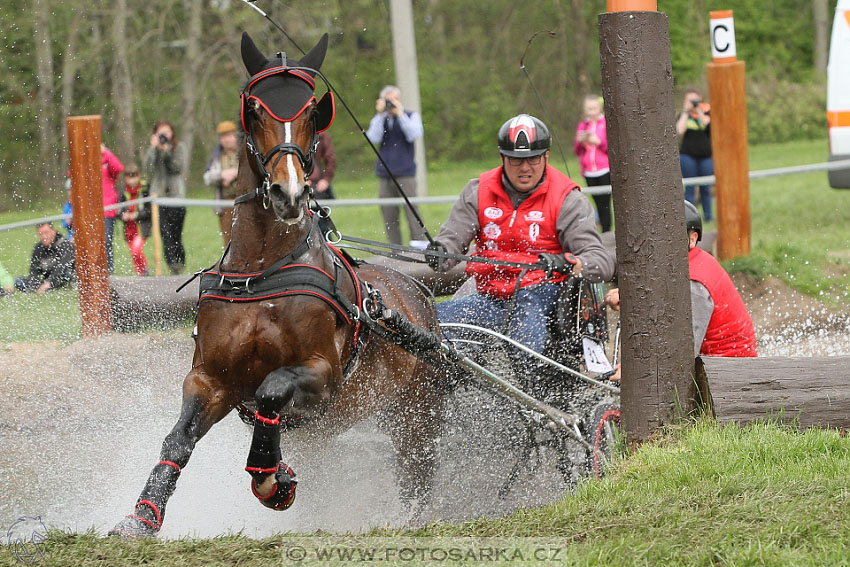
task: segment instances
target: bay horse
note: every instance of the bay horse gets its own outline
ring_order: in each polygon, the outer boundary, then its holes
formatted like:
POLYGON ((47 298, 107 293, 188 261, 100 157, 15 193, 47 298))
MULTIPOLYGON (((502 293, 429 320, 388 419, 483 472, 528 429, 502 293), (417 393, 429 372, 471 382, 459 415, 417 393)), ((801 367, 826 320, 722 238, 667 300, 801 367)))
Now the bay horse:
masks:
POLYGON ((183 383, 183 399, 179 420, 164 440, 160 455, 131 514, 117 524, 109 534, 134 537, 153 536, 160 530, 168 501, 196 443, 219 421, 236 408, 254 408, 253 438, 247 460, 252 492, 267 507, 282 511, 293 503, 297 481, 293 470, 281 461, 281 426, 297 418, 333 435, 379 411, 385 417, 397 457, 402 500, 420 502, 426 498, 435 468, 435 448, 442 398, 435 370, 364 325, 366 299, 377 300, 424 330, 438 330, 433 301, 406 277, 380 266, 354 265, 327 242, 319 228, 318 214, 310 209, 308 177, 319 133, 330 126, 334 113, 333 94, 329 91, 317 101, 314 81, 327 51, 327 33, 299 62, 279 53, 269 60, 243 32, 241 57, 251 77, 242 91, 241 123, 246 137, 241 147, 237 181, 243 195, 235 200, 232 240, 220 262, 202 274, 193 364, 183 383))

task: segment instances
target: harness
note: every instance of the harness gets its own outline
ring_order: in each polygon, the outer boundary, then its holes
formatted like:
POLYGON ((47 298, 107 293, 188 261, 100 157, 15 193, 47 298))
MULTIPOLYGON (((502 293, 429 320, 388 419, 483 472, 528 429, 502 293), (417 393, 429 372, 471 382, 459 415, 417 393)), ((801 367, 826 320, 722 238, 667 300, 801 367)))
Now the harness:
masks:
POLYGON ((248 273, 228 273, 220 270, 221 260, 216 264, 220 269, 211 268, 201 272, 199 286, 199 303, 205 300, 215 300, 233 303, 250 302, 295 295, 305 295, 319 298, 329 305, 346 324, 354 326, 353 346, 354 350, 351 358, 346 364, 343 374, 352 368, 357 357, 368 341, 368 337, 361 333, 361 314, 360 307, 365 299, 377 292, 359 278, 350 263, 341 252, 316 234, 315 225, 305 240, 292 252, 262 272, 248 273), (320 267, 295 262, 313 247, 317 240, 322 248, 329 250, 333 261, 333 273, 329 273, 320 267), (342 278, 348 275, 355 287, 356 303, 352 303, 342 291, 342 278))

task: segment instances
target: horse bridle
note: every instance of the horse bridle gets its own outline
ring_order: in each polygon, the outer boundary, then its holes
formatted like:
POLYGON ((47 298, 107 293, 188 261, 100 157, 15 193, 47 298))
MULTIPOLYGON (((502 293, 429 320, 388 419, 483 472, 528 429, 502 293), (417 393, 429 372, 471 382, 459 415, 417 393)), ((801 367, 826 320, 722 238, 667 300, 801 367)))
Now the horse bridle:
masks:
POLYGON ((278 122, 292 122, 308 108, 315 108, 316 96, 311 96, 295 115, 287 119, 280 118, 258 97, 251 94, 251 89, 261 80, 279 74, 288 74, 304 81, 315 90, 315 82, 307 72, 316 73, 316 70, 306 67, 278 66, 260 72, 252 76, 240 94, 241 104, 241 120, 246 139, 246 147, 249 154, 255 161, 262 181, 253 192, 238 197, 235 202, 240 203, 255 197, 262 197, 263 207, 268 209, 270 202, 271 173, 265 168, 271 160, 277 156, 272 165, 273 170, 285 155, 293 155, 298 158, 304 173, 305 182, 314 168, 314 158, 319 142, 315 113, 311 118, 313 129, 312 140, 306 153, 299 145, 289 142, 283 142, 270 149, 265 155, 260 152, 252 134, 247 126, 245 113, 249 100, 253 98, 278 122))

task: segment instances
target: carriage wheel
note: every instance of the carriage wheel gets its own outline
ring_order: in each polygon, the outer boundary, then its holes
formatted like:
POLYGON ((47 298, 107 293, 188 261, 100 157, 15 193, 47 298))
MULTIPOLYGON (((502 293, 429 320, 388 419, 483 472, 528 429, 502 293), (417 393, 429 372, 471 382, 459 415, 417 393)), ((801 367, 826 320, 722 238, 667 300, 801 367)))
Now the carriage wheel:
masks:
POLYGON ((593 474, 600 480, 604 474, 605 464, 611 460, 612 450, 617 441, 621 416, 618 406, 606 403, 598 405, 591 414, 590 427, 591 442, 593 446, 593 474))

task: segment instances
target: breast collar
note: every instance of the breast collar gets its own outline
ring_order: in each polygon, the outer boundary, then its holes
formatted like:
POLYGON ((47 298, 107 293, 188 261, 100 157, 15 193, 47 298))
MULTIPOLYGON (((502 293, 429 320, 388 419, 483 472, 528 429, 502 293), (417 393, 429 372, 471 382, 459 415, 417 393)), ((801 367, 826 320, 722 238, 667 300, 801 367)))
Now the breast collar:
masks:
POLYGON ((206 300, 226 301, 230 303, 251 302, 296 295, 306 295, 320 299, 330 306, 345 323, 354 326, 354 347, 356 351, 365 346, 365 338, 361 332, 360 310, 367 288, 343 254, 335 247, 326 242, 317 232, 314 225, 308 237, 292 252, 262 272, 248 273, 233 273, 220 271, 221 261, 211 268, 201 273, 199 287, 199 303, 206 300), (333 259, 333 273, 329 273, 323 269, 306 263, 297 263, 298 259, 314 246, 317 240, 320 247, 327 247, 333 259), (355 303, 349 300, 343 292, 341 279, 347 275, 351 279, 356 291, 355 303))

